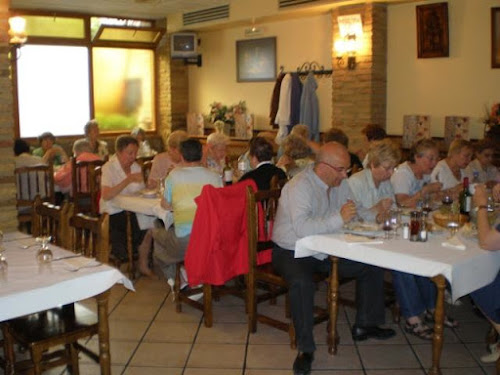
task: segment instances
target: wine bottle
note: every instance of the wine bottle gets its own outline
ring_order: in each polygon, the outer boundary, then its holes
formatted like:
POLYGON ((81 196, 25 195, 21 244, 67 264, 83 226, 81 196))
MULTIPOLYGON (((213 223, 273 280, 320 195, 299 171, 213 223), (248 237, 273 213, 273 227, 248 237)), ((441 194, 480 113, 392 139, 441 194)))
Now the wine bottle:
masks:
POLYGON ((231 185, 233 182, 233 171, 230 165, 228 158, 226 156, 225 165, 223 171, 223 173, 224 185, 227 186, 231 185))
POLYGON ((468 177, 464 177, 463 182, 463 189, 461 193, 460 194, 459 203, 460 201, 460 213, 469 217, 471 209, 472 197, 472 195, 469 190, 469 181, 468 177))

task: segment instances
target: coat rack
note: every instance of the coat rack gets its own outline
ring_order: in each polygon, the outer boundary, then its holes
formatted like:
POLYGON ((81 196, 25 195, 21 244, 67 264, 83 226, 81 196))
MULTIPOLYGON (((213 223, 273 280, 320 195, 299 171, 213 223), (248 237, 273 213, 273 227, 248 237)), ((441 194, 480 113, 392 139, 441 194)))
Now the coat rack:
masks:
POLYGON ((301 66, 297 68, 295 72, 285 72, 284 66, 280 66, 280 74, 297 73, 300 77, 307 76, 311 71, 315 76, 322 77, 331 77, 333 70, 331 69, 327 69, 325 70, 324 66, 314 61, 309 62, 304 62, 301 66))

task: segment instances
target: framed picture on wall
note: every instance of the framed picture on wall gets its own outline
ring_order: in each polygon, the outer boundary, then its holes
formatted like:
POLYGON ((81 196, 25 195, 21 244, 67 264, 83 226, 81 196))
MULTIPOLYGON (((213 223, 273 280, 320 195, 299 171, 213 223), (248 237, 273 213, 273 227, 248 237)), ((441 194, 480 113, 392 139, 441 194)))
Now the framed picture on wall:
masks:
POLYGON ((448 20, 448 6, 446 2, 442 3, 438 3, 416 6, 417 24, 417 36, 418 58, 449 57, 449 43, 448 20))
POLYGON ((496 7, 491 9, 491 64, 492 68, 500 68, 500 7, 496 7))
POLYGON ((236 41, 237 82, 244 82, 273 81, 276 79, 276 37, 270 37, 268 38, 245 40, 236 41))

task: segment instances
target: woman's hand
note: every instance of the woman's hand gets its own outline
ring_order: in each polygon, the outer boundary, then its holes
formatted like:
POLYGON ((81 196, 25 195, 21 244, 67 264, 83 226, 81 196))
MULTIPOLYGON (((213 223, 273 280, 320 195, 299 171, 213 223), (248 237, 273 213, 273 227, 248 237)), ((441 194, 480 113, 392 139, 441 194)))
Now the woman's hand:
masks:
POLYGON ((477 207, 483 205, 487 205, 487 201, 488 195, 486 188, 486 186, 482 184, 477 184, 475 187, 475 192, 473 196, 473 201, 475 206, 477 207))
POLYGON ((492 191, 494 200, 498 202, 500 201, 500 183, 498 183, 493 187, 492 191))
POLYGON ((383 198, 385 199, 381 199, 374 207, 377 213, 380 214, 387 212, 392 206, 393 202, 392 198, 383 198))
POLYGON ((434 183, 430 183, 424 186, 421 191, 422 193, 422 195, 435 193, 441 191, 442 187, 442 183, 438 182, 432 182, 434 183))
POLYGON ((143 182, 143 176, 141 172, 137 172, 139 173, 132 173, 127 176, 128 182, 131 183, 139 183, 143 182))

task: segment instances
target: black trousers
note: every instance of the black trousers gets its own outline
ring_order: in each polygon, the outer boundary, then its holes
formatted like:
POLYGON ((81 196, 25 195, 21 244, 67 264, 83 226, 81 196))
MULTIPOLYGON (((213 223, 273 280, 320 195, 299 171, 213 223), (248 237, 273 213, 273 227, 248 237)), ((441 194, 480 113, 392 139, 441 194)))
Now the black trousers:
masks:
MULTIPOLYGON (((126 212, 124 211, 109 216, 109 231, 111 246, 112 246, 111 253, 122 262, 128 261, 127 246, 127 230, 126 232, 127 225, 126 212)), ((141 230, 138 224, 136 214, 131 212, 132 245, 133 254, 137 254, 137 250, 140 244, 142 243, 146 230, 141 230)))
MULTIPOLYGON (((272 262, 274 269, 288 282, 292 318, 296 333, 298 350, 304 352, 313 352, 316 348, 313 335, 314 313, 314 300, 315 286, 313 280, 313 274, 317 272, 326 273, 330 272, 331 263, 329 259, 321 261, 313 257, 299 258, 294 258, 294 251, 280 248, 276 244, 273 250, 272 262)), ((362 327, 379 325, 385 322, 383 287, 383 270, 377 267, 343 259, 339 260, 339 277, 356 278, 356 299, 357 311, 355 324, 362 327)))

